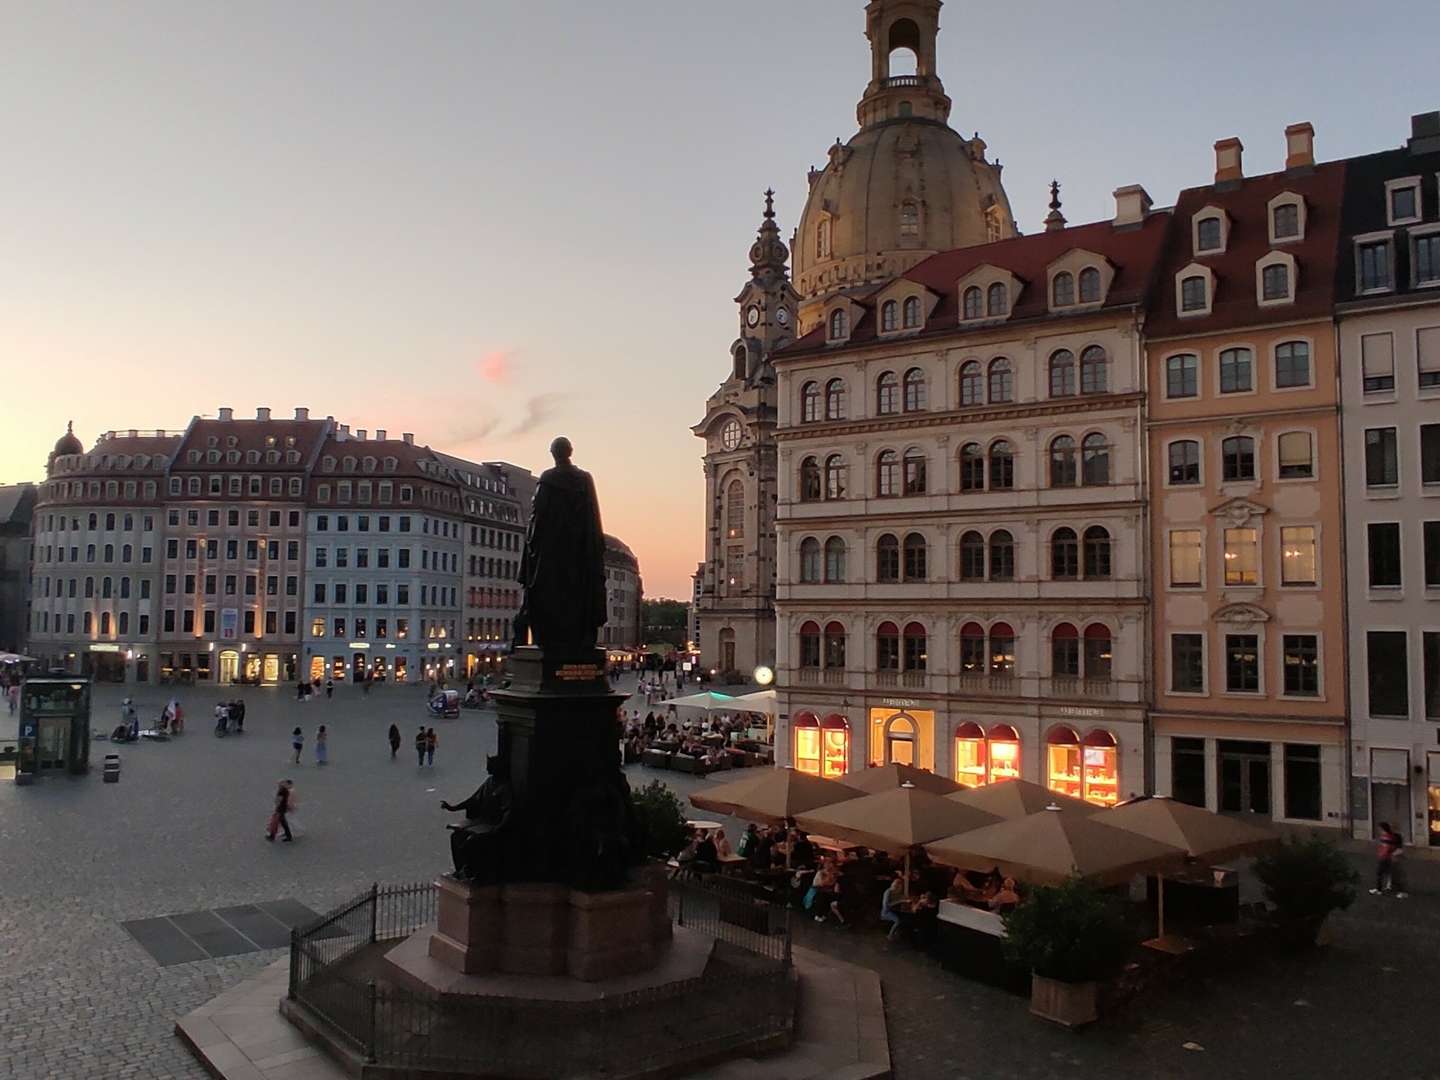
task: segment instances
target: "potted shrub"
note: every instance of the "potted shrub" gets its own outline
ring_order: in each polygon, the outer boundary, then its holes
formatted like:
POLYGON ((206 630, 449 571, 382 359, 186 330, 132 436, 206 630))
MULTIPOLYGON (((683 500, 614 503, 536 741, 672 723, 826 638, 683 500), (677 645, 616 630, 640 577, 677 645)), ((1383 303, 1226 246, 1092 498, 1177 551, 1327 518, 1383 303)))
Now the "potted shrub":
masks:
POLYGON ((637 839, 641 853, 647 859, 667 859, 682 849, 686 842, 686 818, 680 798, 664 783, 654 780, 637 792, 632 793, 637 839))
POLYGON ((1289 838, 1255 860, 1254 869, 1274 910, 1275 920, 1281 931, 1282 941, 1305 946, 1314 945, 1325 920, 1332 911, 1348 908, 1356 898, 1359 875, 1335 845, 1316 835, 1303 838, 1289 838))
POLYGON ((1116 902, 1083 879, 1073 879, 1059 886, 1034 888, 1014 910, 1004 917, 1007 956, 1017 965, 1031 972, 1031 1013, 1073 1028, 1092 1022, 1098 1018, 1097 982, 1115 975, 1123 965, 1132 937, 1116 902))

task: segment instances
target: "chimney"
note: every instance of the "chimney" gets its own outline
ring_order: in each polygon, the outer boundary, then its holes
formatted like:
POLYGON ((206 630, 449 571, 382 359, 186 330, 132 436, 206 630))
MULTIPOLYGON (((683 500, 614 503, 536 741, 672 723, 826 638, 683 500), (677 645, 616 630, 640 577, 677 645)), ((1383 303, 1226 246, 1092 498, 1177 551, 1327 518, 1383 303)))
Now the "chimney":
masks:
POLYGON ((1238 182, 1243 179, 1242 156, 1244 147, 1239 139, 1233 137, 1217 141, 1214 145, 1216 162, 1215 177, 1215 184, 1238 182))
POLYGON ((233 420, 233 409, 229 407, 220 407, 218 411, 218 419, 223 422, 229 422, 233 420))
POLYGON ((309 418, 309 410, 305 407, 296 407, 294 414, 294 419, 298 421, 307 421, 309 418))
POLYGON ((133 439, 138 437, 138 429, 128 429, 128 437, 133 439))
POLYGON ((381 441, 385 441, 387 437, 387 433, 385 429, 376 429, 375 436, 376 440, 381 441))
POLYGON ((1290 125, 1285 129, 1286 143, 1286 162, 1285 166, 1286 170, 1313 167, 1315 163, 1314 150, 1314 127, 1309 121, 1290 125))
POLYGON ((1434 152, 1440 149, 1440 112, 1433 112, 1411 115, 1412 134, 1407 145, 1411 155, 1434 152))
POLYGON ((367 438, 367 429, 356 429, 355 434, 357 439, 363 441, 367 438))
POLYGON ((1129 185, 1116 189, 1113 193, 1116 203, 1116 209, 1113 225, 1119 227, 1142 224, 1151 208, 1152 200, 1144 188, 1139 185, 1129 185))
POLYGON ((343 437, 348 438, 350 434, 350 426, 347 424, 339 424, 339 434, 343 437))
POLYGON ((405 445, 414 445, 414 433, 402 433, 402 439, 405 445))
POLYGON ((271 410, 267 407, 258 407, 257 410, 256 417, 257 421, 269 422, 271 418, 271 410))

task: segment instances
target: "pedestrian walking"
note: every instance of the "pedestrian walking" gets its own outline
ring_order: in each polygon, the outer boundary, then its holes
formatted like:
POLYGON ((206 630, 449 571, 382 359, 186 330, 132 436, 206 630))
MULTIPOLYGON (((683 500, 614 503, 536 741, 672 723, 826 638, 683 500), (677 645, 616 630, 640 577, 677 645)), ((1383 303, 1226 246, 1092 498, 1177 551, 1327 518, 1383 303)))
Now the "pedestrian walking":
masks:
POLYGON ((327 679, 325 685, 326 697, 329 699, 333 698, 333 693, 334 685, 332 680, 327 679))
POLYGON ((304 741, 303 733, 301 728, 297 725, 292 733, 293 763, 297 765, 301 764, 301 757, 304 741))
POLYGON ((243 734, 246 708, 243 699, 237 699, 231 704, 230 713, 230 718, 233 723, 235 734, 243 734))
POLYGON ((328 736, 326 726, 322 724, 318 727, 315 739, 314 750, 317 767, 328 764, 328 736))
POLYGON ((426 733, 426 747, 427 765, 433 767, 434 756, 438 743, 438 736, 434 728, 430 727, 426 733))
POLYGON ((415 737, 414 744, 417 754, 417 764, 422 768, 425 763, 425 754, 427 746, 427 738, 424 725, 420 725, 415 737))
POLYGON ((290 843, 293 839, 288 817, 293 807, 293 782, 287 779, 280 780, 274 800, 274 806, 266 828, 265 837, 268 841, 274 841, 277 832, 283 830, 283 840, 290 843))
POLYGON ((1369 891, 1373 896, 1393 891, 1397 899, 1407 898, 1403 865, 1400 861, 1404 849, 1403 837, 1386 822, 1380 822, 1378 826, 1378 838, 1379 844, 1377 853, 1376 886, 1369 891))

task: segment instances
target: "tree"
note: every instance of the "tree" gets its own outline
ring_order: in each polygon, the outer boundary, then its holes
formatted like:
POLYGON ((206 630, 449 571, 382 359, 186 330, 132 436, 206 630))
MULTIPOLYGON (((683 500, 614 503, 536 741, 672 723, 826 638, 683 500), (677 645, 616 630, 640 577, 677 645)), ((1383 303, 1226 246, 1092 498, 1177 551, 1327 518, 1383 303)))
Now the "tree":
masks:
POLYGON ((689 639, 689 605, 681 601, 662 598, 642 600, 642 617, 643 639, 646 644, 666 644, 679 648, 683 648, 689 639))

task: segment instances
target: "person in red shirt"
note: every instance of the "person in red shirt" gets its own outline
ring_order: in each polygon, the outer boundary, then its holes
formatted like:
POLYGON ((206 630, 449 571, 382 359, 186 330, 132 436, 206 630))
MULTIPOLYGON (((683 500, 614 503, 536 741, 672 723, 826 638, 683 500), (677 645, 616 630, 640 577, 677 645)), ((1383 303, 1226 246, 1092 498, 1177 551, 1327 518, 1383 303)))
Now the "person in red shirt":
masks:
POLYGON ((1402 864, 1399 861, 1403 852, 1403 838, 1391 826, 1388 822, 1380 822, 1378 826, 1378 842, 1376 876, 1376 885, 1369 891, 1374 895, 1379 895, 1384 892, 1394 891, 1396 897, 1402 899, 1407 897, 1402 864))

